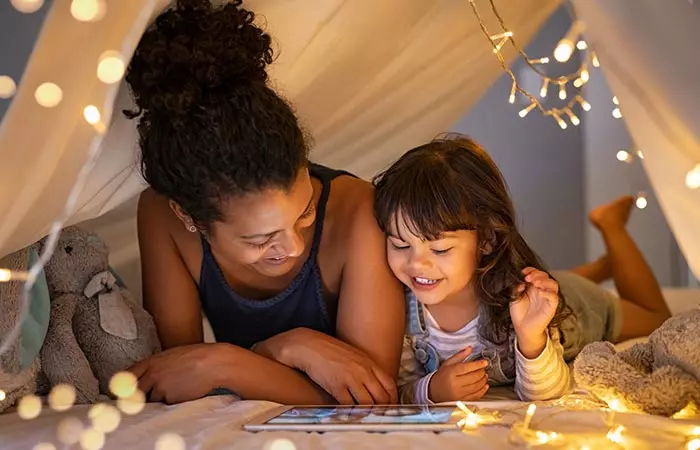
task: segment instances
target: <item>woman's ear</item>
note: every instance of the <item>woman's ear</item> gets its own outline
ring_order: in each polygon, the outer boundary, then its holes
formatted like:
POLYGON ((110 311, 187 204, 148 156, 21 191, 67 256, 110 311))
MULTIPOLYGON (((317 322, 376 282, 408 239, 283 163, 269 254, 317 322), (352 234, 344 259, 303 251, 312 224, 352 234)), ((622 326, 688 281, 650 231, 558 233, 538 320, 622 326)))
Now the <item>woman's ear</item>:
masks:
POLYGON ((169 205, 171 209, 178 218, 184 225, 188 232, 196 232, 198 229, 193 220, 182 208, 178 203, 173 200, 169 200, 169 205))

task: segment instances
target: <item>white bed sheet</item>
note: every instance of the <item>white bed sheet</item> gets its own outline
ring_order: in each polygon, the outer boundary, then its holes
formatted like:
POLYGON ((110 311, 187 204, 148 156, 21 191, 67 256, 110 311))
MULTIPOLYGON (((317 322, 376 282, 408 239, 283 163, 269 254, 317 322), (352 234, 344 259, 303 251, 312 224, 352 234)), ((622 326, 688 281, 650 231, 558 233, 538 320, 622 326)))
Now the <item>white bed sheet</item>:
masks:
MULTIPOLYGON (((467 448, 494 449, 514 448, 507 439, 509 429, 508 425, 485 427, 469 434, 456 432, 436 433, 403 432, 383 434, 355 432, 311 433, 272 432, 252 433, 242 431, 241 426, 255 415, 277 406, 269 402, 238 401, 232 396, 217 396, 173 406, 150 404, 138 416, 126 416, 117 430, 107 436, 105 449, 154 449, 157 438, 165 432, 176 432, 184 438, 188 449, 250 449, 273 450, 269 444, 277 438, 286 438, 292 441, 298 449, 362 449, 366 450, 467 448)), ((616 423, 627 427, 627 448, 660 450, 681 448, 683 435, 687 435, 699 422, 681 421, 634 414, 617 414, 616 423), (646 433, 641 441, 633 437, 639 433, 646 433)), ((62 418, 73 415, 85 420, 89 407, 79 406, 65 413, 45 412, 36 419, 29 421, 23 420, 15 414, 0 415, 0 447, 4 450, 27 450, 42 442, 52 442, 60 449, 56 441, 56 428, 62 418)), ((540 408, 532 423, 541 429, 562 432, 591 432, 604 441, 606 429, 600 413, 589 411, 573 411, 549 415, 546 408, 540 408)), ((494 402, 483 404, 501 409, 521 405, 517 402, 494 402)), ((590 448, 602 448, 592 439, 588 441, 590 448)), ((509 415, 508 420, 516 420, 519 416, 509 415)))

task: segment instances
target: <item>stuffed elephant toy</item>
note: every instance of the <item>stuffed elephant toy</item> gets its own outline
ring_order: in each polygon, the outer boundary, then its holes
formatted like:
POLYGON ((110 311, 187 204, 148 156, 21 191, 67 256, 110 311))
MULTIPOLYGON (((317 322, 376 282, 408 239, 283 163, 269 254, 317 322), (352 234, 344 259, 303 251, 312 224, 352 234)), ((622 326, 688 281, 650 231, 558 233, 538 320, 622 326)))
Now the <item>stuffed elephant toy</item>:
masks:
POLYGON ((588 390, 591 394, 608 403, 613 399, 618 399, 628 410, 664 416, 671 416, 681 410, 691 415, 700 413, 697 409, 700 404, 700 309, 694 309, 670 318, 649 336, 648 342, 637 344, 617 354, 613 345, 607 342, 596 342, 585 347, 574 362, 574 376, 578 387, 588 390))
MULTIPOLYGON (((51 299, 51 313, 48 331, 41 352, 41 372, 39 378, 44 390, 61 383, 74 385, 76 392, 76 403, 94 403, 103 395, 109 395, 109 382, 112 376, 160 350, 160 345, 152 317, 135 301, 129 292, 117 282, 109 267, 107 246, 98 236, 79 227, 71 226, 62 230, 54 254, 44 269, 51 299)), ((39 242, 42 247, 47 243, 45 239, 39 242)))

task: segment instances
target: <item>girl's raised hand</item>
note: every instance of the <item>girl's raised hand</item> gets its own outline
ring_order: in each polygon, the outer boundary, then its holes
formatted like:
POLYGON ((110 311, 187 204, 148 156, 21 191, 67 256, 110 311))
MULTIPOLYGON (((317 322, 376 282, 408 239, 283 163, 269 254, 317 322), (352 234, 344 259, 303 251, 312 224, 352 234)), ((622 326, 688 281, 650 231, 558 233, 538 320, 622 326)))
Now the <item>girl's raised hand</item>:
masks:
POLYGON ((559 289, 559 284, 545 272, 536 269, 532 267, 527 267, 522 272, 525 276, 525 283, 520 284, 516 290, 517 298, 510 305, 510 312, 512 323, 518 339, 520 350, 526 357, 536 357, 543 350, 546 343, 546 331, 557 310, 559 299, 558 295, 559 289), (527 354, 537 353, 532 356, 527 354))

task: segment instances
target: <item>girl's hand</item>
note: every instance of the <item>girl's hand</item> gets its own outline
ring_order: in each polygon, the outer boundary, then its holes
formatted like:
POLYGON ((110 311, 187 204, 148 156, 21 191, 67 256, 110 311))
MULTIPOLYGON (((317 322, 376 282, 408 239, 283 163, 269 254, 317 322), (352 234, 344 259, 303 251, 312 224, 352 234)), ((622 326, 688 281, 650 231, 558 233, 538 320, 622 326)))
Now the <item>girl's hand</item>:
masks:
POLYGON ((489 388, 487 375, 485 369, 488 364, 486 360, 464 361, 471 353, 471 346, 457 353, 442 363, 440 367, 431 378, 428 388, 429 399, 434 403, 461 401, 479 401, 489 388))
POLYGON ((341 404, 397 404, 398 398, 395 381, 388 375, 367 355, 348 344, 319 332, 304 328, 298 328, 280 334, 255 345, 254 352, 306 373, 309 378, 331 395, 341 404))
POLYGON ((517 336, 519 349, 525 358, 534 359, 545 349, 547 336, 546 331, 557 310, 559 299, 558 295, 559 289, 558 283, 546 273, 531 267, 527 267, 522 272, 525 276, 525 283, 520 284, 516 289, 517 299, 510 303, 510 313, 513 326, 517 336))

